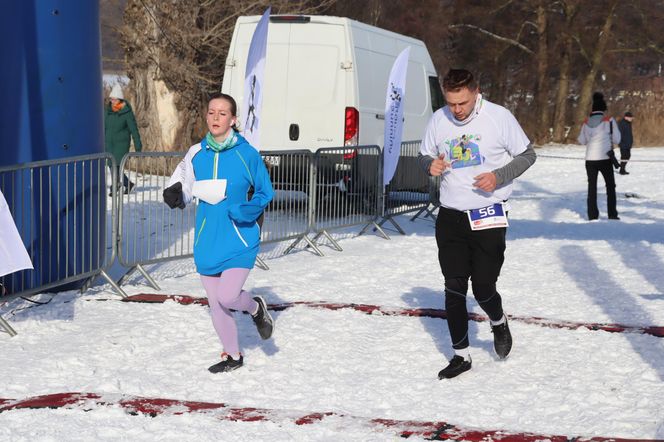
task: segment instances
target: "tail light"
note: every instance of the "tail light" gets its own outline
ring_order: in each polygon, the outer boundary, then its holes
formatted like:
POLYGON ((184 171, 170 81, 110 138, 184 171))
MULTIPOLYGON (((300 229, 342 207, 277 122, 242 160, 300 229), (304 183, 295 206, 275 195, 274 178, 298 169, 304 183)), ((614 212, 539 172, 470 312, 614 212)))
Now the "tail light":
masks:
POLYGON ((344 140, 344 146, 354 146, 358 145, 359 137, 359 113, 357 109, 352 107, 346 107, 345 112, 344 140))

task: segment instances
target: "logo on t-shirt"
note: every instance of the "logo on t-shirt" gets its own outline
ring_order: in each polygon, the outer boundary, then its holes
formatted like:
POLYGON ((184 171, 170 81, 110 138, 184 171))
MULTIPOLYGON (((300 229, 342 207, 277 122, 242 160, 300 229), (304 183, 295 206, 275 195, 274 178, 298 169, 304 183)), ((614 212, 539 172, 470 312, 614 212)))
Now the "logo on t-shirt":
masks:
POLYGON ((477 144, 481 139, 481 135, 469 135, 465 134, 460 137, 445 141, 445 143, 448 147, 449 159, 452 169, 468 167, 482 164, 482 157, 480 153, 479 145, 477 144))

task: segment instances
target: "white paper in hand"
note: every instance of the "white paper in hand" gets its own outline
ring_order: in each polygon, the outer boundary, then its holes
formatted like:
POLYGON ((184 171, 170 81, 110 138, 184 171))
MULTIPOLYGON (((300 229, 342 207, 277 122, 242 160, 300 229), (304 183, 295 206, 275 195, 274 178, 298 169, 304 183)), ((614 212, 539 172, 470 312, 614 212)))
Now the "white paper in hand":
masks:
POLYGON ((192 192, 193 196, 198 198, 201 200, 213 205, 218 203, 225 199, 225 192, 227 183, 227 179, 212 179, 210 180, 198 180, 194 182, 192 192))

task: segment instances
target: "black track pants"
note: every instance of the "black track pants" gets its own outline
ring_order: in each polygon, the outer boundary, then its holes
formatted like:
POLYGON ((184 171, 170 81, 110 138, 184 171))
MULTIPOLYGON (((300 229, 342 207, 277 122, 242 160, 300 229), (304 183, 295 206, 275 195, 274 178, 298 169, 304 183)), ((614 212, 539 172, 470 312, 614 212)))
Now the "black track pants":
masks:
POLYGON ((468 313, 466 303, 466 297, 469 279, 472 280, 473 293, 478 303, 491 319, 497 321, 503 316, 501 297, 496 290, 496 284, 504 259, 506 228, 500 228, 477 231, 471 231, 466 213, 440 207, 436 223, 436 240, 438 245, 440 266, 445 279, 445 306, 447 313, 447 321, 454 349, 462 349, 469 346, 468 335, 468 313))
POLYGON ((588 217, 590 220, 599 218, 599 212, 597 202, 597 183, 598 173, 601 173, 605 181, 607 197, 607 209, 609 218, 615 218, 618 216, 616 199, 615 180, 614 173, 611 161, 607 159, 598 161, 586 161, 585 165, 587 173, 588 183, 587 210, 588 217))

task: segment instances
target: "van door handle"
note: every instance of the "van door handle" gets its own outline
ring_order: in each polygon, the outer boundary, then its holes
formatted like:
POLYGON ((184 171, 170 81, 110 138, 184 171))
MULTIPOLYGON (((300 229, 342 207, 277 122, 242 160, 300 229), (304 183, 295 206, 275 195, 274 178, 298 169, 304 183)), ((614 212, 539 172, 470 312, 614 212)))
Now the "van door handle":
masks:
POLYGON ((290 125, 289 130, 289 137, 291 141, 297 141, 299 138, 299 125, 294 123, 290 125))
MULTIPOLYGON (((385 120, 385 114, 375 114, 375 118, 381 120, 385 120)), ((405 122, 405 117, 406 116, 402 117, 402 121, 405 122)))

